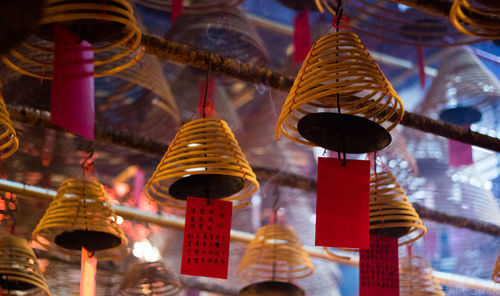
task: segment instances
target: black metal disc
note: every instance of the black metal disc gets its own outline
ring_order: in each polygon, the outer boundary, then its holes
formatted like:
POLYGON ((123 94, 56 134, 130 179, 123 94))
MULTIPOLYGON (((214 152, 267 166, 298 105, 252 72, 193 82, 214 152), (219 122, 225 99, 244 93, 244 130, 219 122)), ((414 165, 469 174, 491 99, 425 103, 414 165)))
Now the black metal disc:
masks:
MULTIPOLYGON (((390 227, 386 228, 370 229, 370 234, 389 237, 398 238, 402 237, 406 235, 410 232, 411 228, 412 227, 390 227)), ((375 221, 377 222, 370 222, 370 225, 376 225, 384 223, 381 221, 375 221)), ((400 222, 407 222, 407 220, 394 220, 390 222, 394 222, 395 223, 400 222)))
POLYGON ((2 290, 9 291, 25 291, 30 290, 36 288, 36 286, 32 284, 22 281, 9 279, 9 277, 14 275, 4 274, 0 274, 0 286, 2 290))
POLYGON ((283 6, 287 7, 296 11, 300 11, 306 8, 307 8, 311 11, 317 11, 318 9, 314 1, 315 0, 278 0, 283 6))
POLYGON ((346 153, 365 153, 379 151, 391 143, 391 135, 387 130, 378 124, 365 118, 353 115, 324 112, 322 113, 312 113, 305 116, 300 119, 297 126, 300 134, 306 139, 319 146, 332 151, 344 152, 344 144, 346 153))
POLYGON ((89 251, 98 251, 110 249, 118 246, 122 243, 120 237, 107 233, 98 231, 84 230, 75 230, 73 231, 66 231, 60 234, 55 237, 55 243, 59 246, 66 249, 73 250, 81 250, 83 246, 89 251))
POLYGON ((231 196, 239 192, 243 187, 245 182, 243 178, 235 176, 215 174, 198 174, 181 178, 172 184, 169 189, 169 194, 173 197, 180 200, 186 200, 188 196, 195 197, 201 197, 219 199, 231 196))
POLYGON ((480 111, 473 107, 463 106, 457 106, 459 107, 450 108, 442 110, 439 115, 440 119, 446 122, 458 125, 466 125, 470 124, 475 123, 481 120, 482 115, 480 111))
POLYGON ((260 282, 249 285, 240 290, 239 295, 242 296, 302 296, 306 294, 302 289, 295 285, 290 283, 285 282, 273 281, 263 281, 265 282, 260 282))

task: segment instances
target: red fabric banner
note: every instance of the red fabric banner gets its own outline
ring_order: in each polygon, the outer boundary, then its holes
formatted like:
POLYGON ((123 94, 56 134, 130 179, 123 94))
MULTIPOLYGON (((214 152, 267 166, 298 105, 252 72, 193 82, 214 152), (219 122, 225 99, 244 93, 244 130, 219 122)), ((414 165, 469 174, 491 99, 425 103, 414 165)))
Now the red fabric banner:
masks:
POLYGON ((369 204, 370 182, 370 162, 366 160, 346 160, 346 165, 342 166, 343 160, 331 158, 319 158, 318 165, 316 223, 316 234, 315 245, 320 246, 346 248, 368 248, 369 244, 369 204))
POLYGON ((175 22, 175 20, 179 17, 182 12, 183 8, 183 4, 182 0, 172 0, 172 4, 171 17, 170 19, 171 23, 175 22))
POLYGON ((399 296, 399 273, 398 250, 398 243, 397 238, 386 237, 382 236, 370 235, 370 244, 369 249, 360 249, 360 262, 359 266, 360 274, 360 296, 399 296))
POLYGON ((84 248, 82 248, 81 259, 81 268, 80 291, 80 296, 95 296, 96 279, 97 261, 96 256, 90 256, 91 254, 84 248))
POLYGON ((294 61, 297 63, 304 61, 311 48, 311 37, 309 19, 309 11, 306 7, 304 10, 300 11, 298 15, 294 18, 294 34, 293 38, 294 46, 294 61))
POLYGON ((181 274, 227 279, 229 252, 230 234, 232 214, 232 203, 227 201, 217 200, 210 200, 203 198, 188 197, 187 201, 181 269, 181 274))
POLYGON ((53 77, 51 97, 51 120, 52 124, 59 126, 81 136, 90 140, 94 140, 94 61, 93 47, 87 42, 83 40, 79 43, 80 37, 65 28, 61 25, 55 25, 55 33, 53 71, 53 77))

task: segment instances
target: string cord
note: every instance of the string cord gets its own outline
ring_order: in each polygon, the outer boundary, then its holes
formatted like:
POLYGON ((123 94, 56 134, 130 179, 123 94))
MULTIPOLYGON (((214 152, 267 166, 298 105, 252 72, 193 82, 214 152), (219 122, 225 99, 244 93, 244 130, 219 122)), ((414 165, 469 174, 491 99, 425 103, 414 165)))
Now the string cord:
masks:
MULTIPOLYGON (((343 11, 342 4, 342 0, 339 0, 338 3, 335 14, 336 19, 335 30, 338 34, 339 30, 340 22, 343 11)), ((342 141, 342 153, 343 159, 342 166, 346 166, 346 152, 345 137, 343 136, 341 137, 342 141)), ((343 114, 341 113, 340 98, 340 94, 337 90, 337 110, 338 114, 343 114)), ((338 51, 339 47, 338 46, 336 47, 337 51, 336 55, 338 58, 339 54, 338 51)), ((338 151, 338 157, 340 160, 341 156, 341 151, 338 151)), ((339 80, 337 77, 336 81, 338 85, 339 80)), ((335 62, 338 63, 338 61, 335 62)))

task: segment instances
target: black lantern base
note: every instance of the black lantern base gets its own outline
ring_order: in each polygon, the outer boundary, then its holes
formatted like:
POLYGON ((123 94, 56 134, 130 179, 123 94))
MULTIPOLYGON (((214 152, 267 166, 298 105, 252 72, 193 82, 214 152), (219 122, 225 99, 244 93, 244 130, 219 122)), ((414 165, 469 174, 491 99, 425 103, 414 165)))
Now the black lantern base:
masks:
POLYGON ((468 125, 480 121, 482 116, 481 112, 475 108, 466 106, 460 106, 452 108, 444 109, 439 115, 440 119, 446 122, 458 125, 468 125))
POLYGON ((260 282, 249 285, 240 290, 239 295, 242 296, 304 296, 305 292, 297 286, 293 284, 285 282, 273 281, 263 281, 265 282, 260 282))
POLYGON ((243 178, 229 175, 211 174, 197 174, 184 177, 174 182, 169 188, 169 194, 173 197, 180 200, 186 200, 188 196, 195 197, 201 197, 219 199, 231 196, 239 192, 243 188, 245 180, 243 178))
POLYGON ((118 246, 122 243, 120 237, 104 232, 99 231, 83 230, 75 230, 73 231, 66 231, 60 234, 55 237, 55 243, 59 246, 66 249, 73 250, 81 250, 83 246, 89 251, 98 251, 110 249, 118 246))

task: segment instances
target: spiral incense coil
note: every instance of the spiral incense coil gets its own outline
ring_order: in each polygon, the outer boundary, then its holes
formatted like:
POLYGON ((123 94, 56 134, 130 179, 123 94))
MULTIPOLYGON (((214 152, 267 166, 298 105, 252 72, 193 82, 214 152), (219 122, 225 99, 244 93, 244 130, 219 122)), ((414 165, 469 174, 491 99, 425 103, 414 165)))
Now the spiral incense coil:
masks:
POLYGON ((128 255, 127 247, 128 241, 123 232, 116 221, 116 217, 103 186, 98 182, 68 178, 64 181, 58 189, 56 197, 51 203, 33 233, 33 240, 48 249, 79 257, 83 246, 96 255, 99 260, 106 260, 118 258, 128 255))
POLYGON ((267 280, 288 282, 295 279, 299 279, 307 277, 313 274, 315 269, 296 234, 291 226, 280 224, 270 224, 260 228, 256 233, 254 238, 249 244, 238 267, 238 275, 242 281, 253 282, 267 280))
MULTIPOLYGON (((240 5, 244 0, 192 0, 190 1, 183 1, 182 13, 201 14, 215 12, 222 8, 229 7, 236 7, 240 5)), ((133 0, 131 1, 144 6, 149 7, 157 10, 168 11, 172 11, 172 0, 133 0)))
POLYGON ((37 258, 25 239, 11 235, 0 238, 0 288, 4 291, 26 292, 37 293, 36 295, 41 295, 50 296, 50 292, 45 279, 38 265, 37 258))
POLYGON ((72 1, 62 0, 47 0, 47 5, 44 16, 39 24, 38 32, 29 38, 18 47, 10 51, 10 54, 2 57, 3 62, 9 67, 20 73, 42 79, 52 79, 53 71, 54 46, 53 39, 55 23, 61 23, 71 27, 76 27, 81 33, 82 37, 94 46, 94 77, 101 77, 113 74, 123 70, 133 65, 141 58, 144 53, 139 47, 141 40, 141 32, 134 17, 131 5, 125 0, 76 0, 72 1))
POLYGON ((499 255, 496 262, 492 276, 492 280, 497 283, 500 283, 500 253, 499 251, 499 255))
POLYGON ((185 201, 188 196, 212 198, 233 201, 233 207, 243 207, 249 204, 248 199, 259 187, 256 177, 240 148, 234 136, 226 122, 217 118, 202 118, 184 124, 178 132, 145 188, 145 195, 152 200, 166 206, 180 208, 185 208, 185 201))
POLYGON ((400 293, 401 296, 444 296, 445 294, 442 290, 441 286, 432 274, 433 270, 426 258, 415 256, 408 256, 410 257, 400 258, 399 271, 400 293))
POLYGON ((316 146, 301 136, 297 128, 298 121, 305 116, 322 110, 337 109, 337 94, 339 94, 339 100, 343 113, 352 114, 371 119, 377 124, 382 125, 390 119, 395 121, 387 126, 387 130, 393 129, 400 121, 404 112, 403 103, 376 63, 371 57, 357 35, 351 32, 335 32, 326 35, 319 39, 313 46, 301 68, 292 88, 287 97, 276 127, 276 137, 279 141, 282 135, 296 142, 307 145, 316 146))
POLYGON ((14 128, 11 121, 2 96, 0 93, 0 159, 6 159, 17 151, 19 144, 15 129, 14 128))
POLYGON ((268 54, 267 50, 255 27, 246 17, 241 11, 235 8, 225 8, 212 12, 208 12, 201 14, 181 14, 177 19, 166 35, 166 39, 185 44, 195 47, 210 50, 224 57, 235 58, 259 66, 264 66, 267 64, 268 54))
MULTIPOLYGON (((445 19, 433 16, 419 10, 408 7, 402 10, 400 5, 389 0, 369 1, 371 0, 352 0, 348 1, 343 1, 342 5, 351 25, 362 38, 372 38, 396 43, 399 45, 419 45, 431 47, 447 47, 453 45, 462 45, 476 43, 485 41, 483 38, 464 35, 445 19)), ((337 1, 333 0, 315 0, 320 11, 330 11, 333 15, 337 6, 337 1)))
POLYGON ((468 0, 454 0, 450 13, 450 20, 457 29, 463 33, 472 36, 477 36, 492 39, 496 39, 500 38, 500 8, 497 1, 491 0, 477 0, 476 3, 477 7, 473 7, 468 0), (476 18, 481 18, 481 21, 473 20, 476 18), (475 18, 471 18, 472 14, 475 18))
POLYGON ((386 171, 370 175, 370 233, 384 236, 397 237, 399 246, 411 243, 422 237, 426 233, 426 229, 418 215, 405 194, 403 189, 392 174, 391 172, 386 171))
POLYGON ((123 296, 140 296, 144 295, 167 296, 171 296, 178 295, 183 289, 182 285, 178 278, 160 262, 143 262, 135 265, 127 271, 123 279, 118 295, 123 296))

